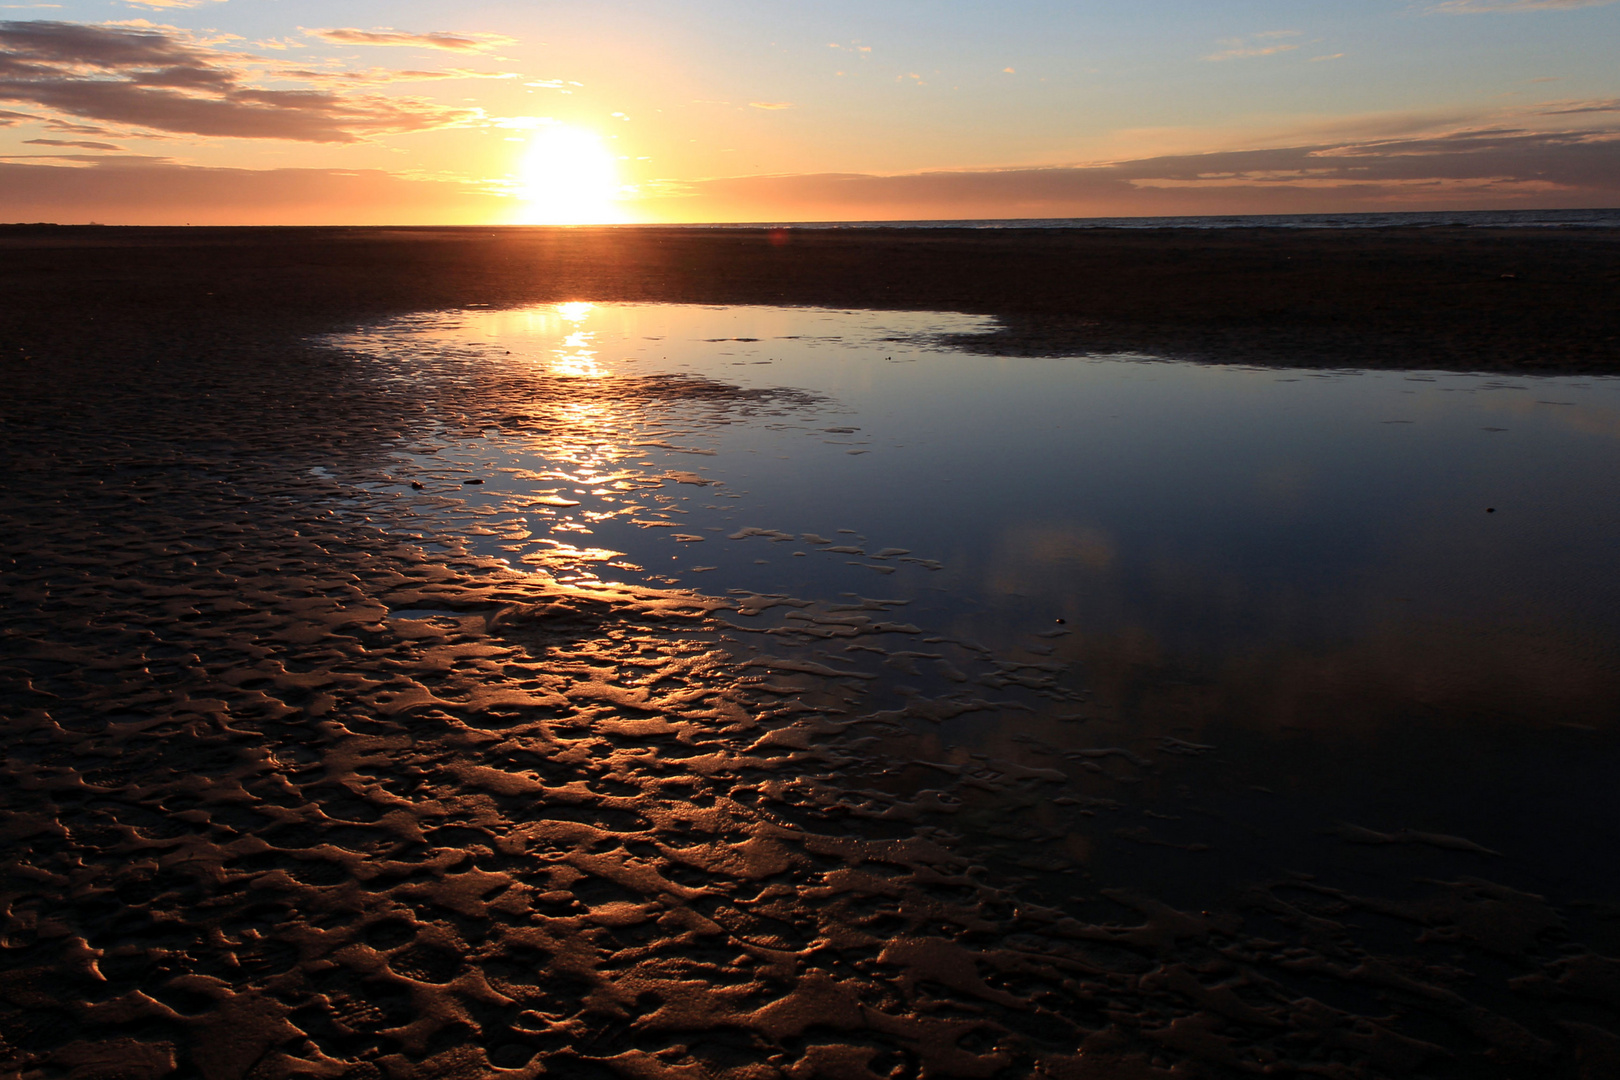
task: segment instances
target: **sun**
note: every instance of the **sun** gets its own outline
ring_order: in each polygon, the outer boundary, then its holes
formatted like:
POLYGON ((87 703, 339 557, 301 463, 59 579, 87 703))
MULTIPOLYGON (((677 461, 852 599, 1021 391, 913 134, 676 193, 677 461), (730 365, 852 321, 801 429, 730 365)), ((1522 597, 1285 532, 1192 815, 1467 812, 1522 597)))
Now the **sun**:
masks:
POLYGON ((620 191, 616 161, 596 132, 558 125, 542 128, 533 138, 522 164, 522 184, 518 194, 523 206, 517 221, 523 224, 610 224, 627 220, 618 198, 620 191))

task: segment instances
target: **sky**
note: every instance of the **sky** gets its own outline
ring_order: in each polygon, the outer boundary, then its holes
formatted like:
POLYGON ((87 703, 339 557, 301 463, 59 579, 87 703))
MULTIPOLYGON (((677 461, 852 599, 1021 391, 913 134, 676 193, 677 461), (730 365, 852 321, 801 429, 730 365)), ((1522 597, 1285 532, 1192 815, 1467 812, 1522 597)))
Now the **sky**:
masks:
POLYGON ((887 220, 1597 207, 1620 205, 1620 0, 816 0, 464 0, 63 0, 58 3, 0 3, 0 220, 135 224, 419 224, 887 220))

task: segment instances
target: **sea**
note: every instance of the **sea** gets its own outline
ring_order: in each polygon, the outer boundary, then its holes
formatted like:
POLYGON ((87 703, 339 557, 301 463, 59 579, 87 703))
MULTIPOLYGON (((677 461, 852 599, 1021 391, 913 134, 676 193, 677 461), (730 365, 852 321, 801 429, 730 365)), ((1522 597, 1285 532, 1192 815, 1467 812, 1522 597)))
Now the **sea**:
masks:
POLYGON ((923 220, 802 222, 790 221, 690 225, 683 227, 753 229, 764 227, 824 230, 839 229, 906 228, 911 229, 1114 229, 1137 230, 1172 229, 1322 229, 1503 228, 1568 229, 1620 229, 1620 208, 1586 209, 1480 210, 1251 215, 923 220))

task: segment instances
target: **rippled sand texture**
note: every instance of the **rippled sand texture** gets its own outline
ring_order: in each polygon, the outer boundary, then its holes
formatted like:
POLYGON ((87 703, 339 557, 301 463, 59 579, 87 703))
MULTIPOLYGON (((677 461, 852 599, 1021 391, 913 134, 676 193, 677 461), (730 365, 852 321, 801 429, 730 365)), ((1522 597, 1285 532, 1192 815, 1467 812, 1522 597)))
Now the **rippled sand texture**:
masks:
MULTIPOLYGON (((934 727, 952 715, 1070 716, 1081 698, 1036 662, 1009 664, 947 640, 927 644, 889 603, 575 588, 466 554, 453 540, 430 556, 394 503, 359 486, 418 425, 465 430, 578 400, 566 380, 382 383, 341 355, 240 351, 225 364, 170 355, 20 372, 3 436, 11 471, 0 502, 5 768, 0 1057, 12 1077, 622 1077, 638 1080, 1032 1077, 1138 1080, 1267 1074, 1333 1077, 1615 1075, 1620 964, 1569 944, 1563 915, 1538 898, 1472 876, 1433 880, 1403 899, 1379 899, 1299 876, 1257 881, 1244 898, 1189 911, 1085 877, 1074 845, 1092 835, 1166 844, 1128 813, 1131 784, 1209 749, 1168 738, 1154 757, 1106 743, 1057 755, 1033 743, 1022 759, 945 752, 934 727), (956 689, 927 698, 892 681, 936 653, 956 689)), ((607 380, 598 392, 621 408, 754 407, 720 387, 607 380)), ((1456 844, 1453 837, 1352 836, 1352 842, 1456 844)))

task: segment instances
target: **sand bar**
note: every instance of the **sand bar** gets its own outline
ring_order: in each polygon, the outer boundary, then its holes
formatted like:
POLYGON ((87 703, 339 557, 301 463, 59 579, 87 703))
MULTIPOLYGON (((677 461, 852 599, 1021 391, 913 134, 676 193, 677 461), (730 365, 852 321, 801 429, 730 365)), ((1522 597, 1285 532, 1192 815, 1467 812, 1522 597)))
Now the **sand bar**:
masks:
POLYGON ((300 333, 400 311, 482 304, 501 306, 565 300, 788 304, 966 312, 1001 316, 1008 329, 983 349, 1036 354, 1125 351, 1298 366, 1412 367, 1536 371, 1610 370, 1620 365, 1620 237, 1613 230, 1444 228, 1371 230, 1019 230, 857 229, 789 231, 636 227, 616 229, 198 229, 0 226, 0 280, 8 300, 0 326, 41 348, 43 335, 73 340, 86 316, 158 332, 213 333, 225 325, 259 332, 300 333))

